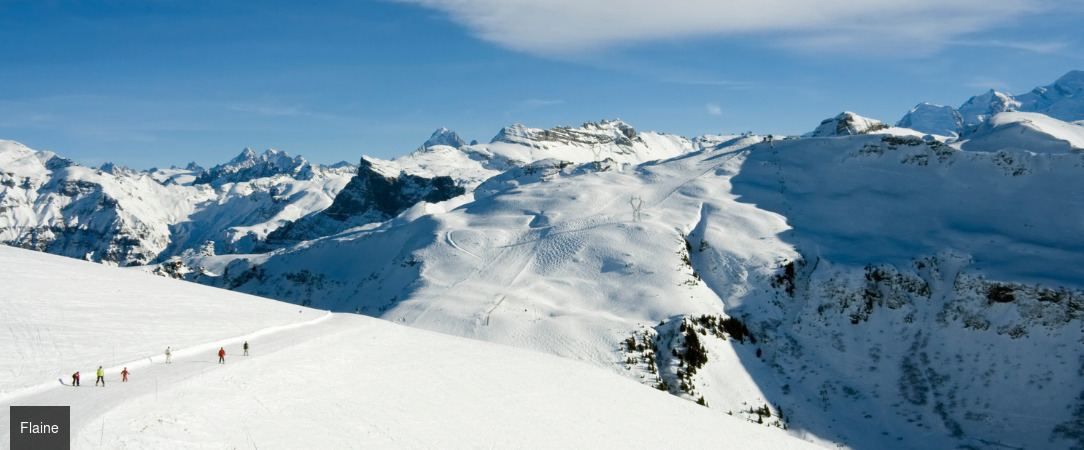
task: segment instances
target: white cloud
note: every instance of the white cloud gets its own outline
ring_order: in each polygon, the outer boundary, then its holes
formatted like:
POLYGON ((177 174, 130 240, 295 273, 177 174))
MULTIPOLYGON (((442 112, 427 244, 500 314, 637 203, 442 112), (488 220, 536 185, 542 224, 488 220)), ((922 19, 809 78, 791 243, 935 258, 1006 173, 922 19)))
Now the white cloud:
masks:
POLYGON ((859 2, 845 0, 622 0, 390 0, 419 5, 443 11, 480 38, 511 49, 546 55, 566 55, 641 42, 729 35, 759 35, 771 43, 806 50, 861 52, 873 53, 886 50, 920 53, 934 51, 958 37, 1005 23, 1025 14, 1047 11, 1063 0, 868 0, 859 2))
POLYGON ((960 40, 952 43, 956 45, 980 47, 999 47, 1020 50, 1042 54, 1050 54, 1063 53, 1069 49, 1069 44, 1065 42, 1055 41, 1042 42, 1038 41, 1015 41, 993 40, 978 41, 974 40, 960 40))
POLYGON ((717 104, 712 103, 708 103, 706 106, 707 114, 714 116, 721 116, 723 111, 721 107, 717 104))

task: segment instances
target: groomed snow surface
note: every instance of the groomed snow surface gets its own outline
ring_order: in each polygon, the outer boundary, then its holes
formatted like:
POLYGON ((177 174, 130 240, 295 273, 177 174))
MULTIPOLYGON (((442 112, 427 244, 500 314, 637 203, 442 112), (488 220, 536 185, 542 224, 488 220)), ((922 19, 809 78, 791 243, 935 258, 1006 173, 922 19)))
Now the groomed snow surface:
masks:
MULTIPOLYGON (((812 445, 778 429, 752 424, 639 384, 608 371, 553 356, 408 328, 365 316, 332 313, 46 254, 0 246, 0 321, 11 337, 0 342, 0 414, 8 416, 10 405, 71 405, 72 448, 598 448, 681 448, 804 448, 812 445), (106 366, 106 387, 93 386, 97 365, 106 366), (76 369, 82 373, 82 387, 63 386, 56 378, 68 383, 76 369), (163 364, 165 346, 173 346, 173 364, 163 364), (217 364, 217 348, 227 349, 226 364, 217 364), (132 372, 128 383, 120 382, 122 366, 132 372), (241 356, 241 343, 251 343, 251 356, 241 356)), ((0 426, 9 427, 9 418, 0 416, 0 426)))

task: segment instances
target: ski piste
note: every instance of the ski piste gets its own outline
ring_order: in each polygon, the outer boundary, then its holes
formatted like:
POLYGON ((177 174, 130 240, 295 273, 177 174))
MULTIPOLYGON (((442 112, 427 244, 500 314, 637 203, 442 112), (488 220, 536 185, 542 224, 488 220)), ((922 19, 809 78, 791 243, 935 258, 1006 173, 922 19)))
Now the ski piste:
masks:
MULTIPOLYGON (((35 376, 26 365, 17 380, 27 383, 20 393, 0 393, 0 400, 13 406, 70 405, 73 448, 259 447, 267 441, 286 448, 307 448, 318 442, 324 448, 457 446, 509 446, 521 441, 554 448, 579 444, 605 447, 633 445, 666 446, 735 440, 762 443, 773 448, 808 448, 808 444, 776 429, 761 427, 632 382, 617 374, 559 357, 420 330, 357 314, 334 314, 253 297, 14 248, 0 247, 0 280, 10 292, 22 289, 8 281, 4 254, 19 251, 22 268, 39 256, 75 266, 32 272, 64 277, 64 283, 22 278, 36 293, 9 310, 28 320, 15 325, 30 330, 45 330, 32 311, 46 320, 71 307, 67 302, 78 289, 81 301, 98 304, 70 322, 81 335, 101 331, 93 344, 68 355, 37 350, 35 365, 51 371, 50 377, 35 376), (117 362, 104 368, 109 378, 126 368, 141 375, 106 389, 69 390, 46 381, 111 359, 113 341, 117 343, 117 362), (224 365, 214 365, 218 348, 237 351, 245 341, 260 348, 259 354, 224 365), (223 317, 233 323, 276 311, 268 325, 244 330, 214 327, 213 320, 223 317), (165 365, 160 351, 168 343, 173 343, 176 364, 165 365), (86 289, 95 280, 125 289, 121 296, 113 289, 86 289), (40 287, 66 283, 73 289, 53 295, 40 287), (156 292, 169 293, 161 302, 134 301, 156 292), (680 437, 655 432, 656 427, 687 430, 680 437), (202 295, 184 297, 179 291, 197 287, 202 295), (148 318, 152 326, 129 322, 132 316, 148 318), (94 272, 85 284, 79 268, 94 272), (109 279, 110 275, 128 277, 126 284, 109 279), (285 419, 279 411, 296 412, 285 419), (231 420, 240 427, 222 427, 231 420), (212 310, 222 304, 229 312, 212 310)), ((27 354, 12 341, 4 341, 0 357, 27 354)), ((0 427, 9 427, 8 408, 0 409, 0 427)), ((66 335, 43 335, 66 340, 66 335)))

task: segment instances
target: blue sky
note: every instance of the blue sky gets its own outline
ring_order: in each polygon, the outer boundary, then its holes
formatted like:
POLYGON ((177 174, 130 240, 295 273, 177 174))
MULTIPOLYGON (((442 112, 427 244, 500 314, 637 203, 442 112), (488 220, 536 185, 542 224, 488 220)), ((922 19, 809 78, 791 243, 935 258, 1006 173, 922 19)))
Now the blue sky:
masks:
POLYGON ((206 167, 227 161, 245 148, 277 148, 319 163, 354 162, 363 154, 388 158, 412 152, 439 126, 455 130, 466 140, 488 141, 506 124, 551 127, 619 117, 639 129, 689 135, 745 132, 795 134, 812 130, 821 120, 845 110, 893 123, 920 101, 958 106, 970 97, 991 88, 1018 94, 1051 82, 1070 70, 1084 68, 1084 34, 1078 31, 1084 8, 1078 1, 1038 0, 933 0, 808 1, 655 0, 335 0, 322 2, 165 0, 124 1, 0 0, 0 139, 16 140, 38 150, 50 150, 90 166, 110 161, 140 169, 198 162, 206 167))

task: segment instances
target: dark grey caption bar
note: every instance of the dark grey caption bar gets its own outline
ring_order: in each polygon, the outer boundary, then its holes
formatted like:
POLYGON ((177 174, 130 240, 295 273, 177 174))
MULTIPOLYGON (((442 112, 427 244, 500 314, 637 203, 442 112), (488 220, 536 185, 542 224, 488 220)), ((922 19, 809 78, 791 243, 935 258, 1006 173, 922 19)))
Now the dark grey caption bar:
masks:
POLYGON ((9 441, 11 450, 41 450, 70 449, 70 406, 10 406, 10 437, 9 441))

